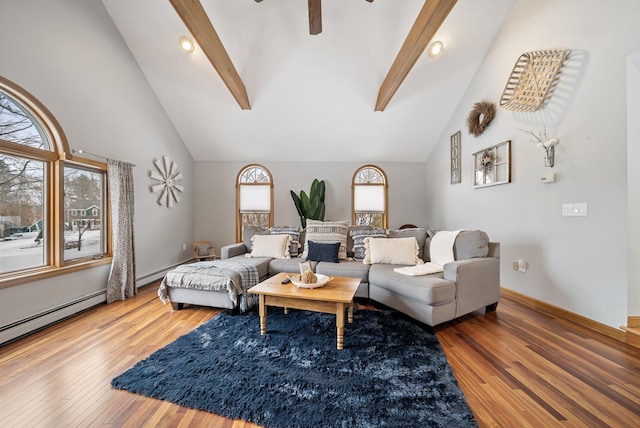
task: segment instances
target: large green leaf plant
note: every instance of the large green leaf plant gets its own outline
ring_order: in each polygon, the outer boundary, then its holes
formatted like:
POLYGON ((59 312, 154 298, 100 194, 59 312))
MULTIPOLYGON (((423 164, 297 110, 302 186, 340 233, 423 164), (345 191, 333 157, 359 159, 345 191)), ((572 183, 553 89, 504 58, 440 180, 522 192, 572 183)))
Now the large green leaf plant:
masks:
POLYGON ((325 184, 324 180, 314 179, 311 186, 308 196, 304 190, 301 190, 299 197, 292 189, 290 192, 300 218, 302 228, 306 228, 306 219, 324 220, 325 210, 325 184))

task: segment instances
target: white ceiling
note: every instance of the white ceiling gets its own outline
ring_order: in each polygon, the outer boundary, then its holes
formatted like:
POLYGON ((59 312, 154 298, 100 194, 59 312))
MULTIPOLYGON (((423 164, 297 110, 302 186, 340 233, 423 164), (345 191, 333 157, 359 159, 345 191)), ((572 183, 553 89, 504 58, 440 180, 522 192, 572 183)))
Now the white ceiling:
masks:
POLYGON ((323 31, 319 35, 309 36, 307 0, 200 0, 245 85, 252 109, 241 109, 215 70, 199 48, 190 55, 179 50, 178 36, 190 34, 167 0, 102 0, 125 41, 194 159, 198 161, 354 161, 358 162, 426 160, 480 64, 514 0, 459 0, 435 37, 446 45, 443 54, 435 59, 423 54, 383 112, 374 112, 378 90, 423 4, 423 0, 322 0, 323 31))

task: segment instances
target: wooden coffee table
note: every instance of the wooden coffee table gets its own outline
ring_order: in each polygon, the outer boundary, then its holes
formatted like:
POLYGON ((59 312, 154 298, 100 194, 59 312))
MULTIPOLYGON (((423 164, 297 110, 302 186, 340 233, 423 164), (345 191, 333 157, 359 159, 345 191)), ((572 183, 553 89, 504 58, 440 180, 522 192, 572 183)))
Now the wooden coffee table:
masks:
POLYGON ((267 306, 283 307, 286 314, 289 308, 326 313, 336 314, 337 338, 337 349, 343 349, 345 310, 348 310, 348 322, 353 323, 353 299, 360 282, 358 278, 334 277, 323 287, 312 289, 299 288, 290 282, 286 284, 280 283, 288 276, 297 275, 293 273, 279 273, 249 289, 248 292, 259 295, 260 330, 262 335, 266 334, 266 326, 267 306))

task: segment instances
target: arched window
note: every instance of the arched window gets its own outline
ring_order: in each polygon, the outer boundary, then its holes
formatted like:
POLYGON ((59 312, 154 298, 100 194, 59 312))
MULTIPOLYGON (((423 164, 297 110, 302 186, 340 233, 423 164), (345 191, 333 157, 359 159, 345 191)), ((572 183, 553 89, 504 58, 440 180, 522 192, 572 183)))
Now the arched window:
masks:
POLYGON ((237 208, 236 233, 237 242, 242 241, 242 227, 249 225, 267 227, 273 226, 273 182, 271 174, 264 166, 256 164, 251 164, 242 168, 238 174, 236 182, 236 204, 237 208))
POLYGON ((369 225, 380 228, 387 228, 388 220, 388 185, 386 176, 383 170, 376 166, 372 165, 366 165, 361 167, 354 173, 352 181, 352 223, 355 225, 369 225))
POLYGON ((65 136, 58 123, 47 108, 20 86, 0 77, 0 288, 63 273, 71 264, 81 269, 83 262, 86 266, 106 263, 94 261, 108 254, 107 223, 104 215, 106 202, 106 165, 71 156, 65 136), (95 206, 97 217, 91 221, 79 218, 78 213, 95 206))

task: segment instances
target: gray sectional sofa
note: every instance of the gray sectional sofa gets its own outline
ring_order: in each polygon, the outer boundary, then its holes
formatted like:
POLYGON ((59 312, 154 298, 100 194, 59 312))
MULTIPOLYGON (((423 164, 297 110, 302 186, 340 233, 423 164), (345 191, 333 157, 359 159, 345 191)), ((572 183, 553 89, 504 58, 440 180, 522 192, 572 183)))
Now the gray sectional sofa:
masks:
MULTIPOLYGON (((429 326, 435 326, 482 308, 491 311, 495 310, 500 297, 500 245, 496 242, 490 242, 486 233, 478 230, 463 230, 456 236, 453 248, 454 261, 445 264, 443 272, 417 276, 409 276, 393 270, 404 265, 380 263, 368 264, 351 258, 337 262, 310 262, 314 272, 331 276, 342 276, 359 278, 361 282, 355 297, 367 298, 397 310, 429 326)), ((245 257, 251 250, 252 236, 256 234, 270 234, 269 229, 255 228, 245 228, 243 232, 243 242, 224 246, 221 253, 222 260, 235 260, 256 265, 261 280, 280 272, 299 272, 299 262, 306 260, 300 257, 282 258, 260 257, 245 257)), ((430 260, 430 244, 435 232, 422 228, 387 230, 387 237, 400 238, 416 237, 420 258, 426 262, 430 260)), ((350 257, 354 242, 349 232, 347 247, 350 257)), ((359 229, 363 227, 349 227, 349 231, 359 229)), ((304 242, 304 231, 298 241, 304 242)))

